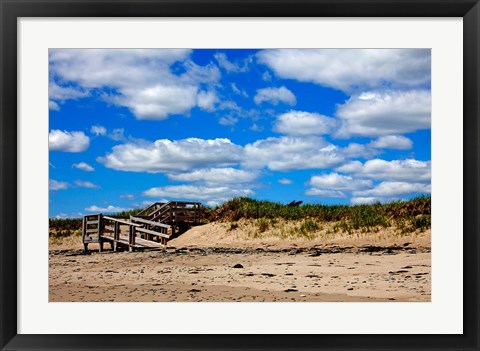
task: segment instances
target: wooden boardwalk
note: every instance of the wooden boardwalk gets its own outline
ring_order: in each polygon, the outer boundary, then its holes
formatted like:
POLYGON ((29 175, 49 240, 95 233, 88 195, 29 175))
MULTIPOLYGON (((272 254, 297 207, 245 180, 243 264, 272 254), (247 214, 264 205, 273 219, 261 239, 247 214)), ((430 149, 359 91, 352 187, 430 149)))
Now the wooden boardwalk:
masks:
POLYGON ((127 247, 129 251, 133 251, 134 249, 161 248, 165 247, 168 240, 181 228, 197 223, 199 218, 200 203, 196 202, 180 202, 176 201, 163 203, 159 202, 154 203, 143 210, 136 215, 126 219, 107 216, 100 213, 84 216, 82 226, 82 236, 84 247, 84 251, 88 253, 88 245, 92 243, 98 243, 100 252, 102 253, 105 241, 109 243, 115 252, 121 247, 127 247))

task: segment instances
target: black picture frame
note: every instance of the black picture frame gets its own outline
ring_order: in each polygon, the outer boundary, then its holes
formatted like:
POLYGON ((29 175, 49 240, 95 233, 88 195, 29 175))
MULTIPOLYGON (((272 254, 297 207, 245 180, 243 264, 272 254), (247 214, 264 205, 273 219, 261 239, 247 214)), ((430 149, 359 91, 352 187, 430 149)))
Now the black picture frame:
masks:
POLYGON ((108 1, 74 0, 70 1, 52 0, 0 0, 1 23, 0 150, 1 159, 0 166, 0 214, 0 251, 0 346, 2 350, 131 350, 179 350, 186 349, 209 350, 277 349, 366 350, 479 350, 479 306, 478 302, 479 262, 478 180, 479 174, 479 90, 480 6, 477 0, 271 0, 119 0, 108 1), (464 175, 463 205, 464 211, 463 233, 464 333, 460 335, 176 335, 33 335, 17 334, 17 255, 16 246, 17 234, 17 81, 17 19, 21 17, 178 17, 412 17, 463 17, 464 113, 463 117, 464 175))

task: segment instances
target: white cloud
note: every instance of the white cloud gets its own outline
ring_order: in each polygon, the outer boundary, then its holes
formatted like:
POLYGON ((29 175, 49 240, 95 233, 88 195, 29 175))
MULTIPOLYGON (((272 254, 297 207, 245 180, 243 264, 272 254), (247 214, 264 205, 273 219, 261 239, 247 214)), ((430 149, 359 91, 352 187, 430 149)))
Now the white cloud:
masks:
POLYGON ((88 172, 90 172, 94 171, 94 168, 90 165, 84 162, 80 162, 80 163, 73 164, 72 167, 75 168, 88 172))
POLYGON ((49 110, 53 110, 58 111, 60 110, 60 106, 55 102, 53 101, 49 101, 49 110))
POLYGON ((371 143, 372 146, 376 148, 394 149, 401 150, 407 150, 413 148, 413 141, 408 138, 404 136, 398 135, 392 135, 388 136, 384 136, 379 138, 371 143))
POLYGON ((53 179, 49 179, 49 190, 64 190, 68 188, 69 186, 70 185, 66 182, 58 181, 53 179))
POLYGON ((180 185, 176 186, 170 186, 151 188, 142 193, 144 196, 153 197, 165 197, 173 199, 201 200, 214 201, 217 203, 226 201, 234 197, 245 196, 251 196, 255 193, 250 189, 243 189, 224 186, 214 187, 186 185, 180 185))
POLYGON ((74 184, 80 187, 92 189, 98 189, 99 187, 99 186, 93 183, 88 181, 76 180, 74 184))
POLYGON ((54 82, 49 82, 49 109, 56 110, 60 109, 59 103, 63 103, 67 100, 73 99, 74 100, 84 97, 88 96, 88 91, 78 88, 70 86, 61 86, 54 82))
POLYGON ((168 115, 177 114, 187 114, 197 103, 197 86, 169 86, 161 84, 151 86, 140 89, 136 88, 123 88, 123 96, 110 97, 110 101, 118 105, 129 107, 134 115, 139 119, 144 120, 159 120, 166 119, 168 115))
POLYGON ((308 135, 317 134, 317 135, 330 133, 336 124, 335 119, 324 116, 319 114, 300 111, 291 111, 278 116, 274 128, 274 130, 280 133, 288 135, 308 135))
POLYGON ((362 162, 355 160, 342 165, 336 168, 335 170, 339 172, 348 173, 358 173, 362 172, 363 168, 363 166, 362 162))
POLYGON ((376 197, 353 197, 350 199, 350 203, 353 205, 366 204, 372 204, 377 202, 381 202, 381 199, 376 197))
POLYGON ((296 98, 294 94, 288 89, 284 86, 277 88, 268 88, 258 89, 256 94, 254 98, 254 102, 258 105, 264 102, 267 102, 274 105, 278 105, 281 102, 285 103, 292 106, 296 104, 296 98))
POLYGON ((279 183, 284 185, 288 185, 292 184, 292 181, 289 179, 286 178, 282 178, 278 180, 279 183))
POLYGON ((411 182, 430 182, 431 178, 431 161, 420 161, 412 159, 402 160, 396 160, 388 161, 380 159, 367 160, 364 164, 358 161, 351 162, 336 168, 336 171, 347 173, 352 173, 356 176, 378 180, 385 180, 411 182))
POLYGON ((344 198, 347 196, 344 192, 336 190, 331 190, 314 188, 310 188, 305 191, 305 194, 311 196, 318 196, 326 198, 344 198))
POLYGON ((73 132, 57 130, 52 130, 49 134, 49 146, 50 150, 56 151, 73 152, 80 152, 84 151, 89 147, 90 141, 89 137, 80 131, 71 131, 73 132))
POLYGON ((193 138, 173 141, 165 139, 158 140, 154 142, 130 143, 114 146, 111 152, 103 157, 99 157, 97 160, 109 168, 126 171, 158 173, 156 172, 174 172, 189 171, 195 168, 202 168, 215 166, 220 167, 233 165, 239 163, 243 156, 243 151, 241 147, 234 144, 228 139, 220 139, 208 140, 193 138))
POLYGON ((350 191, 369 188, 372 188, 372 182, 369 180, 355 179, 350 176, 341 175, 337 173, 329 173, 331 174, 317 175, 312 177, 308 183, 312 187, 305 192, 306 195, 313 195, 327 197, 346 197, 345 191, 350 191))
POLYGON ((343 158, 336 146, 330 144, 320 137, 304 137, 300 138, 292 137, 283 137, 277 138, 272 137, 262 140, 258 140, 251 144, 247 144, 245 147, 246 156, 243 163, 246 168, 262 168, 266 166, 272 170, 276 170, 285 171, 293 169, 312 169, 317 168, 321 169, 335 166, 342 162, 343 158))
POLYGON ((372 186, 372 182, 369 180, 354 179, 353 177, 349 176, 341 175, 337 173, 329 173, 331 174, 317 175, 310 178, 309 185, 319 189, 349 191, 367 188, 369 188, 372 186))
POLYGON ((250 130, 254 131, 255 132, 260 132, 264 130, 264 128, 263 127, 258 125, 257 123, 253 123, 251 127, 250 126, 250 130))
POLYGON ((369 158, 379 153, 379 150, 378 150, 374 148, 369 144, 368 144, 349 143, 346 148, 342 148, 342 152, 346 157, 353 158, 361 157, 362 158, 369 158))
POLYGON ((67 84, 71 82, 86 90, 109 88, 109 93, 100 94, 104 99, 114 104, 127 107, 139 119, 164 119, 173 114, 186 114, 203 99, 197 99, 201 84, 212 85, 220 79, 220 72, 215 65, 198 66, 188 59, 192 50, 176 49, 51 49, 49 53, 51 79, 55 78, 67 84), (182 73, 178 75, 172 72, 172 64, 177 64, 182 67, 182 73))
POLYGON ((124 128, 114 128, 111 133, 109 133, 108 137, 113 140, 116 141, 122 141, 126 140, 126 138, 124 134, 124 128))
POLYGON ((211 208, 216 208, 214 207, 218 206, 223 202, 221 201, 215 201, 211 200, 206 202, 206 206, 207 206, 211 208))
POLYGON ((358 191, 354 191, 353 194, 355 196, 368 197, 370 196, 375 197, 388 197, 405 195, 417 193, 431 193, 431 184, 416 183, 398 182, 393 182, 387 181, 379 184, 371 189, 358 191))
POLYGON ((109 205, 106 207, 101 207, 94 205, 85 208, 85 211, 93 213, 111 213, 120 212, 128 210, 127 208, 117 207, 118 206, 109 205))
POLYGON ((213 91, 200 91, 197 96, 197 105, 202 109, 208 111, 214 111, 215 109, 215 105, 219 100, 215 92, 213 91))
POLYGON ((90 132, 95 135, 97 136, 102 135, 102 136, 105 135, 107 131, 106 128, 100 125, 95 125, 91 127, 90 132))
POLYGON ((248 183, 254 181, 258 177, 258 173, 256 172, 247 171, 233 168, 209 168, 207 169, 201 169, 192 171, 187 173, 173 174, 167 174, 168 178, 175 181, 192 182, 204 182, 208 184, 229 184, 248 183))
MULTIPOLYGON (((123 194, 118 197, 123 198, 130 200, 136 199, 134 198, 136 197, 132 194, 123 194)), ((151 202, 148 203, 151 204, 151 202)))
POLYGON ((339 129, 336 133, 338 137, 348 137, 352 135, 363 136, 377 136, 411 132, 423 129, 429 129, 431 126, 431 96, 430 91, 424 90, 412 90, 410 91, 392 91, 365 93, 353 96, 342 105, 337 106, 336 116, 341 120, 341 125, 339 129))
POLYGON ((231 84, 232 91, 239 95, 243 96, 243 97, 247 98, 249 97, 248 93, 244 90, 243 89, 239 89, 235 83, 233 81, 231 84))
POLYGON ((231 126, 235 125, 238 121, 238 118, 236 118, 232 116, 228 115, 230 116, 224 116, 219 119, 219 124, 226 126, 231 126))
POLYGON ((311 82, 349 92, 356 90, 363 90, 367 88, 380 88, 386 86, 397 88, 424 86, 430 84, 430 71, 431 55, 429 49, 274 49, 261 51, 257 55, 259 62, 263 63, 270 67, 279 77, 293 79, 306 82, 311 82))
POLYGON ((217 60, 218 64, 228 72, 236 72, 234 73, 242 72, 246 72, 248 69, 248 65, 250 61, 251 63, 251 58, 246 58, 248 59, 244 60, 242 65, 236 62, 233 62, 229 61, 227 55, 224 53, 220 52, 214 54, 214 58, 217 60))

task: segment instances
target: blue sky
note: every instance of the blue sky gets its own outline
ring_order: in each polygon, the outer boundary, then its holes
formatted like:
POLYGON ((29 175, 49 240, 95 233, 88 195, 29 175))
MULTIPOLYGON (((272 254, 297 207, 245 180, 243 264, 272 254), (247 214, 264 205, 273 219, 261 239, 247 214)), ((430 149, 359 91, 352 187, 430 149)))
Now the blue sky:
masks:
POLYGON ((213 207, 237 195, 288 203, 293 200, 327 204, 353 204, 404 199, 431 192, 431 54, 429 49, 271 49, 267 50, 105 49, 49 49, 49 216, 54 217, 76 217, 95 212, 113 212, 144 206, 154 201, 177 200, 194 200, 213 207))

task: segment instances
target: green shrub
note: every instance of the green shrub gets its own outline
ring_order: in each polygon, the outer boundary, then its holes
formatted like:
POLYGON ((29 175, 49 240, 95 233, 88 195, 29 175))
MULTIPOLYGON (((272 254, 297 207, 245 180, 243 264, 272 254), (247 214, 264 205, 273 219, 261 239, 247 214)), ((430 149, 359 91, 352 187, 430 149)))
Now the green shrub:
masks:
POLYGON ((411 222, 412 224, 413 229, 419 229, 422 231, 423 231, 431 227, 431 217, 429 216, 422 215, 420 216, 414 217, 411 222))
POLYGON ((256 222, 256 226, 258 227, 258 231, 261 233, 266 231, 267 230, 268 230, 270 223, 267 218, 258 218, 256 222))

